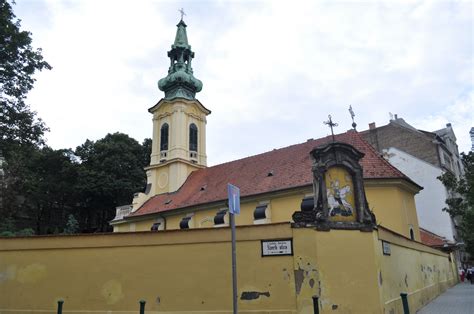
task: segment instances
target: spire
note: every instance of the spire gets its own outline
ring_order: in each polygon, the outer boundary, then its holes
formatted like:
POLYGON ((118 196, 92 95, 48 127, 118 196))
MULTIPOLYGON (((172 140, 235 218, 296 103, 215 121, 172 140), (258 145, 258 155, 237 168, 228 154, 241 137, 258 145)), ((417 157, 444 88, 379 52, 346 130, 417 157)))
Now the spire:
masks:
POLYGON ((178 29, 177 30, 175 39, 174 44, 172 47, 181 47, 190 49, 190 45, 188 43, 186 28, 187 26, 183 20, 181 20, 177 25, 178 29))
MULTIPOLYGON (((174 43, 168 53, 168 57, 170 58, 170 65, 167 76, 159 80, 158 85, 159 89, 165 92, 165 99, 184 98, 190 100, 195 99, 195 94, 202 90, 202 82, 193 76, 193 71, 191 66, 191 62, 194 57, 194 53, 188 43, 186 28, 187 26, 181 17, 180 21, 177 25, 177 30, 174 43)), ((184 10, 181 15, 184 16, 184 10)))

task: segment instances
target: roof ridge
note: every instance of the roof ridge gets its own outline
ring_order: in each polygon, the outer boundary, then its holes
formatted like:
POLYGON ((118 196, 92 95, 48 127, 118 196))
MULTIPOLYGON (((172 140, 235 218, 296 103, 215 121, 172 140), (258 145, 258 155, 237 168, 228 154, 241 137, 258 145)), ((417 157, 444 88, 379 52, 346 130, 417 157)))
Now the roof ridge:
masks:
MULTIPOLYGON (((232 160, 218 164, 204 168, 198 170, 195 172, 207 169, 214 168, 232 163, 234 162, 252 158, 271 153, 282 150, 291 148, 292 147, 301 145, 311 142, 309 141, 314 142, 328 138, 331 135, 327 135, 325 136, 320 138, 307 140, 306 142, 302 142, 278 148, 276 148, 263 152, 253 155, 251 155, 244 157, 232 160)), ((347 132, 338 134, 334 135, 337 136, 342 134, 346 134, 347 132)))

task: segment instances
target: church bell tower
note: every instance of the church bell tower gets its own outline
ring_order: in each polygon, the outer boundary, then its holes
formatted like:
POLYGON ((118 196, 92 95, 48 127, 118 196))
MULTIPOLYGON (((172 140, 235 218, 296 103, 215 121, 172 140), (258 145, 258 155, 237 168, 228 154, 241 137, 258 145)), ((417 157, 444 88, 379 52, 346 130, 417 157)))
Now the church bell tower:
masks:
POLYGON ((150 108, 149 112, 153 115, 153 128, 152 149, 150 165, 145 169, 147 174, 147 188, 145 193, 138 193, 133 200, 133 210, 137 209, 148 199, 156 194, 169 193, 178 190, 192 171, 206 167, 206 118, 211 112, 202 105, 195 97, 196 93, 202 90, 202 82, 193 76, 193 72, 191 64, 194 54, 188 42, 185 22, 181 19, 177 26, 177 30, 175 39, 168 54, 170 64, 167 76, 158 81, 158 88, 166 94, 157 104, 150 108))

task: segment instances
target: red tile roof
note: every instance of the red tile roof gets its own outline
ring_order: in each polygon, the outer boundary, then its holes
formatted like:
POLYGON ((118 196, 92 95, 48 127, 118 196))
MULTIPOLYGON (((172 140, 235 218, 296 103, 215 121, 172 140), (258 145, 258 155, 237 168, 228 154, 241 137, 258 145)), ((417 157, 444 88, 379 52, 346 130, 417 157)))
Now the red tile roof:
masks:
POLYGON ((421 242, 426 245, 434 247, 440 247, 445 246, 443 245, 447 243, 447 240, 443 237, 422 228, 420 228, 420 232, 421 242))
MULTIPOLYGON (((233 184, 241 188, 241 197, 311 185, 312 177, 310 151, 314 148, 330 142, 332 137, 328 136, 320 139, 313 140, 260 154, 198 170, 191 173, 181 188, 175 192, 156 195, 143 204, 137 211, 127 217, 132 217, 168 211, 203 204, 227 200, 227 183, 233 184), (267 176, 271 172, 273 176, 267 176)), ((344 142, 352 145, 357 149, 366 154, 361 161, 364 179, 401 178, 413 182, 379 155, 373 147, 369 144, 355 131, 349 131, 345 133, 336 135, 336 141, 344 142)))

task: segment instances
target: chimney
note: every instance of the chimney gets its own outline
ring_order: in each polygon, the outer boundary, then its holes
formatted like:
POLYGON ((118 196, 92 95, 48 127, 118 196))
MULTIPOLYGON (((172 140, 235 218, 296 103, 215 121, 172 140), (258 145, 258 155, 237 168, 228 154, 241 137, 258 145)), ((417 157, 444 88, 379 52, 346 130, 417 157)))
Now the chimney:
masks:
POLYGON ((399 119, 398 118, 398 115, 396 114, 394 114, 395 120, 399 119))
POLYGON ((371 122, 373 123, 369 123, 369 129, 372 130, 376 128, 376 126, 375 122, 371 122))
POLYGON ((447 123, 446 126, 447 127, 452 127, 451 123, 447 123))

